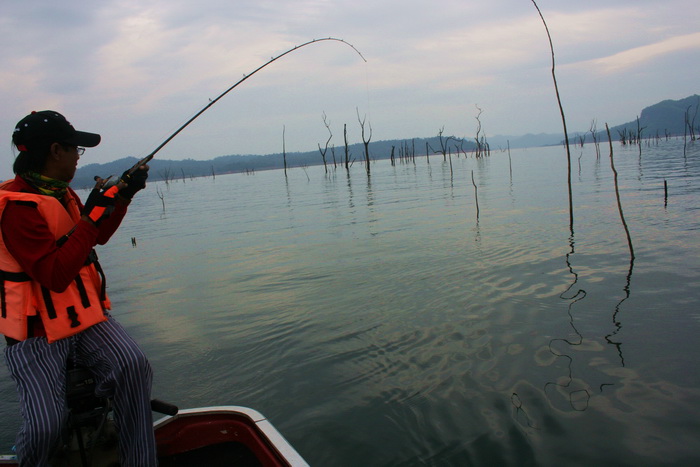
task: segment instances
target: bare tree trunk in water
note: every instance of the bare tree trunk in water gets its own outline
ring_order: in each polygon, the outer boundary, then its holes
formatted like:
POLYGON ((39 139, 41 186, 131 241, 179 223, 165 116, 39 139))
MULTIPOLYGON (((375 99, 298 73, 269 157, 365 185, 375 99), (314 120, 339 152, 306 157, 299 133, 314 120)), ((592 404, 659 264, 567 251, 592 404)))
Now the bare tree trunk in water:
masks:
POLYGON ((572 189, 571 176, 571 158, 568 135, 565 117, 561 101, 555 74, 555 60, 553 44, 550 33, 545 20, 535 0, 531 0, 537 10, 545 28, 548 38, 551 52, 552 62, 552 75, 557 99, 560 110, 563 126, 567 156, 568 168, 568 190, 569 202, 570 224, 570 229, 573 235, 574 216, 573 211, 572 189))
POLYGON ((358 118, 361 128, 361 136, 363 141, 365 152, 366 169, 368 177, 370 174, 370 160, 369 151, 368 147, 371 140, 372 135, 372 131, 371 122, 369 125, 369 135, 367 139, 365 139, 365 129, 366 115, 361 119, 359 115, 359 109, 356 109, 358 118))
POLYGON ((345 158, 345 167, 349 172, 349 149, 347 135, 347 126, 348 125, 344 124, 344 138, 345 158))
POLYGON ((630 233, 624 216, 619 193, 618 178, 618 174, 616 170, 614 165, 613 154, 612 141, 610 137, 609 127, 606 122, 606 129, 608 136, 610 147, 610 158, 611 166, 614 176, 614 181, 616 197, 620 216, 626 235, 629 249, 630 253, 631 261, 634 261, 635 256, 630 233))
POLYGON ((479 219, 479 211, 478 196, 477 185, 475 184, 474 177, 474 173, 472 169, 471 174, 472 181, 474 188, 475 194, 476 210, 477 218, 477 222, 479 219))
POLYGON ((326 141, 324 149, 321 149, 320 143, 318 143, 318 146, 323 162, 326 175, 328 172, 327 164, 326 155, 328 148, 328 146, 332 138, 332 133, 330 128, 330 124, 327 120, 327 117, 324 111, 322 115, 323 122, 329 133, 329 137, 326 141))
POLYGON ((286 126, 283 125, 283 160, 284 168, 285 178, 287 178, 287 170, 286 151, 285 134, 286 130, 286 126))

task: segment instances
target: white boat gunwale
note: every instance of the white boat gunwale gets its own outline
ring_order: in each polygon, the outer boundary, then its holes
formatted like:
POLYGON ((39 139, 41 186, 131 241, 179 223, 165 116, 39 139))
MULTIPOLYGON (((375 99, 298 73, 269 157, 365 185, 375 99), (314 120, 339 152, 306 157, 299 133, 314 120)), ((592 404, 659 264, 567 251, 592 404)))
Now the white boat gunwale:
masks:
POLYGON ((258 411, 248 407, 238 406, 212 406, 210 407, 205 407, 185 409, 179 410, 177 414, 172 416, 165 416, 154 422, 154 431, 176 420, 189 417, 197 417, 209 415, 224 415, 229 414, 243 416, 251 421, 260 432, 287 462, 293 467, 309 467, 309 465, 303 458, 284 437, 272 424, 269 420, 258 411))

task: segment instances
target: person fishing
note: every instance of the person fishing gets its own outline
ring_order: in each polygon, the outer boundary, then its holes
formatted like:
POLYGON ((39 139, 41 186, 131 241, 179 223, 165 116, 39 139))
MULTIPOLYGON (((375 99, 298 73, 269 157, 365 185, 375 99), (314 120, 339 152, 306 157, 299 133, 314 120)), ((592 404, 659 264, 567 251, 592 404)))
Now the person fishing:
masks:
POLYGON ((96 396, 113 398, 115 424, 118 430, 120 464, 128 467, 157 465, 150 401, 152 380, 152 370, 146 356, 121 325, 108 312, 110 306, 104 274, 97 260, 94 246, 106 243, 118 228, 134 195, 146 185, 148 165, 125 172, 117 184, 105 190, 101 178, 83 205, 69 183, 74 177, 78 161, 86 148, 97 146, 101 140, 100 134, 78 131, 58 112, 46 110, 32 113, 18 122, 11 139, 19 152, 13 164, 15 178, 0 184, 0 302, 0 331, 6 338, 5 361, 16 386, 20 406, 21 424, 15 444, 20 466, 47 466, 67 420, 66 377, 69 363, 88 367, 94 376, 96 396))

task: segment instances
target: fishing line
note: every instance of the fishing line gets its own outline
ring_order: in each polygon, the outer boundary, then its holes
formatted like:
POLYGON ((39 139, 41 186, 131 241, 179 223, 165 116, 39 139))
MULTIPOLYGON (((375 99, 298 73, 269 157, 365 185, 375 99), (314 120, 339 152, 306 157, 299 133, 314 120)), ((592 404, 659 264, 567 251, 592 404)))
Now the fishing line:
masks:
POLYGON ((272 58, 248 74, 244 74, 243 78, 238 81, 214 99, 210 99, 210 102, 173 133, 154 150, 148 155, 139 161, 127 172, 131 174, 140 167, 148 163, 154 156, 158 152, 176 136, 182 131, 191 123, 212 106, 227 94, 259 71, 286 55, 306 46, 317 43, 327 41, 332 41, 339 42, 348 46, 354 50, 363 60, 366 64, 367 61, 360 51, 351 44, 342 39, 331 37, 326 38, 314 39, 296 46, 272 58))

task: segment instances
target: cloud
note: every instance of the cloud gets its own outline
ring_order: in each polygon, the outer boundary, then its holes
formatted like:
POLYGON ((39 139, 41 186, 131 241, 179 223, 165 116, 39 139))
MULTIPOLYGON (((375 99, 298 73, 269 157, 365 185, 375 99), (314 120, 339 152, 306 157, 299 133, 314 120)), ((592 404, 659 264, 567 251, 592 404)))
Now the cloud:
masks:
POLYGON ((652 44, 636 47, 605 57, 588 61, 578 65, 585 66, 590 65, 595 67, 599 72, 604 74, 619 73, 644 66, 651 66, 651 62, 663 56, 691 50, 700 50, 700 32, 672 37, 652 44))

